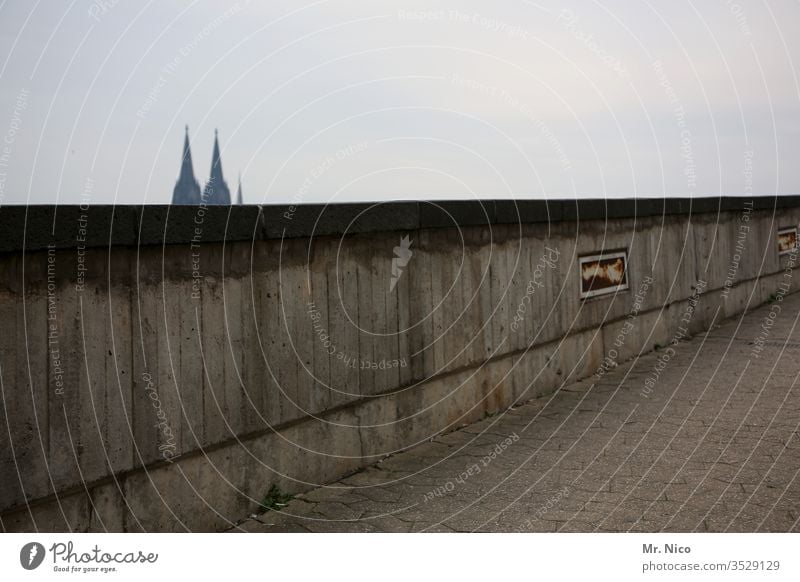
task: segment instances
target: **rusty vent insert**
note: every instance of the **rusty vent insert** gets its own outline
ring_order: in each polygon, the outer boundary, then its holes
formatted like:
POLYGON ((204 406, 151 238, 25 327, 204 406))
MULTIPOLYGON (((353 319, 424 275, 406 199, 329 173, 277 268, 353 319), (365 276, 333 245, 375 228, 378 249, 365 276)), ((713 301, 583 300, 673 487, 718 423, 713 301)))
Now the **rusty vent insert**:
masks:
POLYGON ((793 252, 797 247, 797 227, 786 227, 778 230, 777 237, 779 256, 793 252))
POLYGON ((613 251, 615 252, 602 253, 579 257, 579 264, 581 280, 581 298, 588 298, 617 292, 628 289, 627 256, 627 251, 613 251))

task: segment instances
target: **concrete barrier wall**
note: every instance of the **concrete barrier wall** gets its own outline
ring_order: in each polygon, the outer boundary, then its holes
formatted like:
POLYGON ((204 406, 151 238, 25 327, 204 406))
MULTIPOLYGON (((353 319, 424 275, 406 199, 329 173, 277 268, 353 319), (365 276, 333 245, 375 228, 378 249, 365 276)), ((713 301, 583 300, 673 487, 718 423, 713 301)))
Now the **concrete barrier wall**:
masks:
POLYGON ((780 292, 790 255, 778 256, 777 229, 800 223, 800 199, 784 198, 623 201, 485 202, 226 208, 158 207, 0 208, 0 371, 4 428, 0 437, 0 517, 4 531, 151 531, 220 530, 254 510, 273 484, 292 494, 324 484, 441 433, 594 374, 601 383, 604 369, 758 305, 780 292), (628 291, 582 301, 578 256, 616 249, 628 250, 628 291))

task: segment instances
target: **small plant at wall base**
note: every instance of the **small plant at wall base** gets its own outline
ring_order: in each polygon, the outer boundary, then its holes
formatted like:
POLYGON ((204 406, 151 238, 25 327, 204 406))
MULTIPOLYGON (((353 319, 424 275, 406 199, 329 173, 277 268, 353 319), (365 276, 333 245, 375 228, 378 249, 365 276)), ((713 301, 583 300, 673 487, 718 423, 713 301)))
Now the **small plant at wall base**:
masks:
POLYGON ((261 514, 271 510, 280 509, 284 507, 292 500, 293 496, 284 492, 275 484, 273 484, 263 498, 259 507, 261 514))

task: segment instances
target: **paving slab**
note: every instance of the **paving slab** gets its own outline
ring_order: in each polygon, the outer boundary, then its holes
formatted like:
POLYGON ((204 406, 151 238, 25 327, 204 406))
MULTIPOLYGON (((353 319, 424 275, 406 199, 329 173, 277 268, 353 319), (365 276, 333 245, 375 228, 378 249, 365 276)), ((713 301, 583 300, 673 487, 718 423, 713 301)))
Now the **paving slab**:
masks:
POLYGON ((783 299, 779 325, 773 325, 768 345, 755 357, 752 347, 771 308, 767 305, 678 344, 654 385, 644 388, 664 350, 647 353, 606 373, 602 378, 588 378, 562 387, 554 394, 538 398, 386 459, 339 482, 297 497, 282 509, 246 519, 234 531, 289 532, 643 532, 800 532, 800 390, 797 385, 800 363, 798 359, 800 293, 783 299))

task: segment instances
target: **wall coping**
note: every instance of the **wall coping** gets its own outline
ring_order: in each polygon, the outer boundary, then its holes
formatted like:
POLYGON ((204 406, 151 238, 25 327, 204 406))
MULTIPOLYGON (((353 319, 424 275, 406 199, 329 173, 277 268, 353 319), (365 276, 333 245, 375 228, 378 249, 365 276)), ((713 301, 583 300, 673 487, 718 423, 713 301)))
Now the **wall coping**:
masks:
POLYGON ((131 206, 94 205, 90 206, 64 205, 0 206, 0 254, 28 250, 179 244, 231 241, 260 240, 399 230, 584 220, 602 220, 670 215, 692 215, 744 210, 746 201, 753 200, 752 210, 773 210, 800 206, 800 195, 785 196, 609 199, 412 201, 404 202, 315 204, 292 205, 198 206, 145 205, 131 206))

